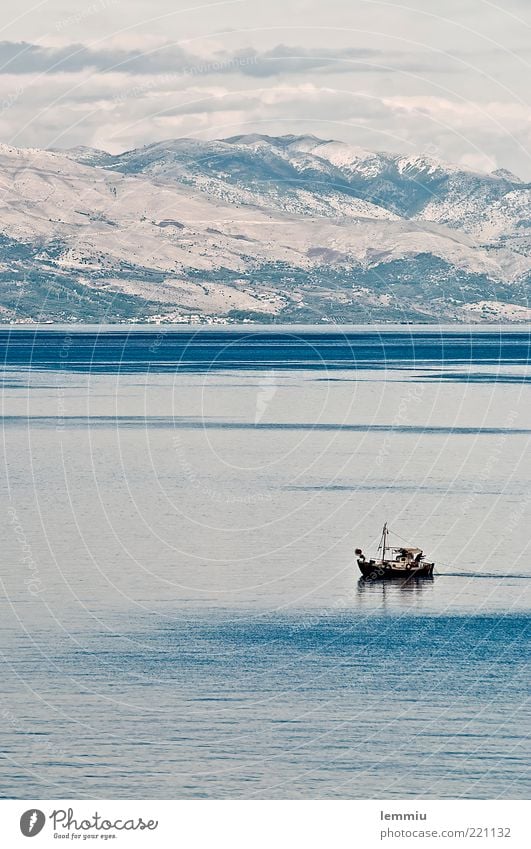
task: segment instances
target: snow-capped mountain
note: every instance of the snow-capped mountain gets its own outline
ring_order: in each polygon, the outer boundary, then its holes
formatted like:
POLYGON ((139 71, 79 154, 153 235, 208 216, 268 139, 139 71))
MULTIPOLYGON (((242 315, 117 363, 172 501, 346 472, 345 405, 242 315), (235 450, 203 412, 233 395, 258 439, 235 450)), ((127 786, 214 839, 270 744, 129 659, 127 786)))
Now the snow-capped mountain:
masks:
POLYGON ((210 142, 182 139, 161 142, 115 156, 83 146, 64 152, 0 147, 0 245, 0 307, 5 321, 21 318, 69 320, 192 319, 283 321, 444 320, 530 319, 527 301, 531 271, 531 187, 508 172, 477 173, 421 155, 408 157, 370 151, 312 136, 269 137, 254 134, 210 142))

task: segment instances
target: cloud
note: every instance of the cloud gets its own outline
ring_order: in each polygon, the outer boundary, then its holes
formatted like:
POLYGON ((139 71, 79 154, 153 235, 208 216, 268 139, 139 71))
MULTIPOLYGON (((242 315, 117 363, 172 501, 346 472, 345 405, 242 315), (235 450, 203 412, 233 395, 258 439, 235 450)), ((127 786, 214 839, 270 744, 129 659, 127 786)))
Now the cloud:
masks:
POLYGON ((80 43, 40 44, 0 41, 0 140, 20 146, 62 147, 86 144, 116 152, 173 135, 197 135, 208 139, 252 131, 276 133, 303 131, 344 140, 370 148, 409 152, 437 149, 439 157, 480 167, 504 166, 524 176, 530 175, 531 119, 529 107, 501 85, 494 94, 494 83, 482 72, 473 77, 465 56, 456 49, 453 56, 423 49, 399 50, 370 46, 303 46, 278 43, 261 49, 254 47, 227 49, 219 40, 203 39, 186 48, 154 36, 143 41, 138 32, 109 39, 98 49, 80 43))
POLYGON ((286 74, 303 73, 314 70, 332 71, 336 73, 353 72, 364 70, 377 71, 384 70, 381 64, 383 53, 377 50, 366 48, 307 48, 280 44, 264 52, 251 49, 236 51, 235 58, 249 57, 255 61, 242 67, 242 73, 257 77, 265 77, 286 74))
POLYGON ((436 53, 421 52, 414 56, 406 51, 392 51, 358 47, 307 47, 279 44, 269 49, 260 51, 250 47, 233 51, 217 50, 207 57, 188 52, 178 45, 166 43, 147 46, 143 49, 112 46, 100 49, 95 49, 79 43, 57 46, 46 46, 25 42, 1 41, 0 46, 0 74, 69 73, 90 70, 101 73, 125 73, 136 75, 191 72, 195 68, 204 68, 204 72, 212 75, 222 73, 238 73, 255 77, 264 77, 320 71, 327 73, 383 73, 394 69, 420 73, 430 70, 450 71, 455 64, 451 57, 436 53))
POLYGON ((491 101, 486 104, 441 96, 377 95, 371 91, 288 78, 275 80, 245 78, 246 85, 234 86, 228 76, 204 79, 200 74, 169 73, 164 75, 95 74, 89 71, 48 75, 0 75, 0 139, 14 145, 42 147, 64 147, 86 144, 116 152, 169 137, 189 135, 212 139, 252 131, 271 133, 311 132, 324 137, 342 139, 364 147, 410 153, 429 149, 442 158, 481 168, 507 167, 524 177, 531 173, 528 151, 531 147, 531 110, 526 104, 491 101))
POLYGON ((71 44, 59 47, 49 47, 23 42, 18 43, 3 41, 0 44, 0 73, 18 74, 22 75, 36 73, 67 73, 78 72, 90 69, 101 73, 122 72, 131 74, 162 73, 183 68, 197 60, 177 45, 163 45, 149 50, 103 49, 97 50, 81 44, 71 44))
POLYGON ((456 62, 453 56, 436 51, 431 52, 420 50, 413 52, 405 50, 387 50, 357 47, 315 47, 309 48, 280 44, 268 50, 260 51, 251 50, 241 51, 237 55, 252 55, 255 61, 246 68, 242 68, 242 73, 264 77, 285 74, 303 73, 316 70, 326 73, 346 74, 351 73, 368 73, 385 74, 391 71, 402 71, 421 74, 427 72, 453 73, 456 69, 456 62))

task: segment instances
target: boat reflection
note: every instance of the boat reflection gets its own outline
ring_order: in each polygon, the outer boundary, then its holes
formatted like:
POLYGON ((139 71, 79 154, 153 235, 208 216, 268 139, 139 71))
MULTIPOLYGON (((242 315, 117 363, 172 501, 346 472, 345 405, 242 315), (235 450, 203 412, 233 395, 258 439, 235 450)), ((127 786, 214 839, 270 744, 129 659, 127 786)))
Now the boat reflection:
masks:
POLYGON ((388 603, 404 605, 414 604, 425 592, 433 587, 435 577, 431 576, 410 576, 403 579, 385 580, 372 580, 361 577, 357 583, 357 593, 360 603, 380 601, 381 605, 385 609, 388 603))

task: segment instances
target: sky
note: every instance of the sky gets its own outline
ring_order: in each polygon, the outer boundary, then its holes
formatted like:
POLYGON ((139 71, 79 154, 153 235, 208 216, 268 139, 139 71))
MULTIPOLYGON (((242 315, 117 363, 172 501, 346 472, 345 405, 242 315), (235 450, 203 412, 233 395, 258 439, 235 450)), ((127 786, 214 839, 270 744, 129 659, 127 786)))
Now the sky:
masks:
POLYGON ((169 138, 188 136, 200 139, 223 138, 242 133, 307 134, 343 140, 363 148, 432 156, 484 172, 503 167, 531 181, 531 109, 530 104, 531 0, 408 0, 402 3, 395 0, 243 0, 69 0, 2 0, 0 19, 0 142, 19 147, 60 148, 85 145, 118 152, 169 138))

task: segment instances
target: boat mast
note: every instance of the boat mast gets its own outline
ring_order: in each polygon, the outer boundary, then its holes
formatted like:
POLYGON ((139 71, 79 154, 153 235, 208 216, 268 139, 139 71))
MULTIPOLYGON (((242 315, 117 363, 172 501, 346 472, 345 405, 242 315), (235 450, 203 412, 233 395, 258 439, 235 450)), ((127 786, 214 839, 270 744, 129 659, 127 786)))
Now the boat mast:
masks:
POLYGON ((382 563, 383 563, 385 559, 386 549, 386 543, 388 531, 387 526, 387 522, 385 522, 383 527, 382 536, 382 540, 381 544, 382 548, 382 563))

